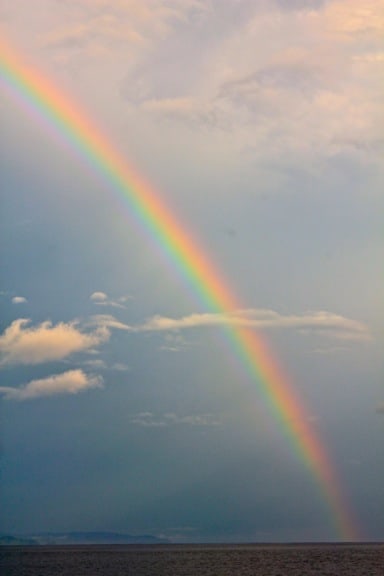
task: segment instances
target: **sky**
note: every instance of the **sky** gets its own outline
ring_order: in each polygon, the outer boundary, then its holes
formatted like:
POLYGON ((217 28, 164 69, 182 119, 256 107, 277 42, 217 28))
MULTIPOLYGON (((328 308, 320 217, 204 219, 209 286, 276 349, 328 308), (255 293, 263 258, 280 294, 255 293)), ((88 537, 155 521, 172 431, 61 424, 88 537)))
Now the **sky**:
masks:
POLYGON ((1 80, 0 353, 0 532, 15 534, 52 531, 105 530, 135 534, 148 533, 181 542, 342 540, 322 480, 299 453, 297 441, 271 406, 269 384, 250 371, 230 335, 246 325, 265 345, 303 407, 302 418, 326 451, 359 540, 384 539, 384 500, 383 277, 384 11, 382 0, 206 0, 3 0, 0 10, 0 29, 15 53, 83 110, 122 158, 141 176, 216 271, 239 304, 237 310, 217 310, 164 249, 164 239, 137 220, 129 200, 89 167, 59 131, 22 105, 1 80))

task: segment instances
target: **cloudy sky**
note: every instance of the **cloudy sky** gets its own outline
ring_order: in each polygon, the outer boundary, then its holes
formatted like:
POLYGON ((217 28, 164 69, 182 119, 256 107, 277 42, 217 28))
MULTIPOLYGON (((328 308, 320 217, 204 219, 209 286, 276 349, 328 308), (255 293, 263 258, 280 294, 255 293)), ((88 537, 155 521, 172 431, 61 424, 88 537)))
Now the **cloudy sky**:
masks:
POLYGON ((248 326, 263 338, 305 407, 305 419, 324 444, 349 505, 360 539, 384 538, 384 505, 383 272, 383 119, 384 7, 380 0, 40 0, 2 0, 0 26, 14 50, 84 110, 116 150, 137 170, 205 253, 240 302, 239 310, 216 312, 205 305, 152 235, 135 221, 130 210, 109 186, 87 170, 76 153, 5 90, 1 92, 1 252, 0 303, 1 531, 12 533, 77 530, 108 530, 161 535, 180 541, 280 541, 338 539, 324 494, 266 401, 259 381, 248 375, 222 335, 227 326, 248 326))

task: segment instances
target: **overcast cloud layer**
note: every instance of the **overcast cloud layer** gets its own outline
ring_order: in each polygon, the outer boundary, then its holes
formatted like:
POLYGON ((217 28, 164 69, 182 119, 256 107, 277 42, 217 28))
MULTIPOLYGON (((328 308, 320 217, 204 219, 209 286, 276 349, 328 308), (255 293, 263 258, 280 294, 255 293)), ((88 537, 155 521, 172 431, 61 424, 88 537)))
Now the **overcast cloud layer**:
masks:
POLYGON ((204 303, 196 288, 166 256, 159 238, 138 221, 128 201, 92 172, 57 133, 5 91, 0 96, 2 189, 0 305, 0 383, 2 464, 0 533, 19 533, 74 530, 104 530, 161 535, 179 541, 261 541, 332 540, 340 538, 320 490, 272 411, 261 382, 250 375, 226 335, 240 326, 257 331, 305 407, 305 419, 324 442, 356 521, 360 539, 381 540, 384 535, 382 478, 384 474, 383 439, 384 432, 382 263, 384 255, 382 234, 384 123, 383 111, 384 13, 382 0, 110 0, 52 1, 4 0, 0 9, 0 30, 17 52, 83 109, 131 167, 141 174, 212 263, 239 304, 237 310, 219 311, 204 303))

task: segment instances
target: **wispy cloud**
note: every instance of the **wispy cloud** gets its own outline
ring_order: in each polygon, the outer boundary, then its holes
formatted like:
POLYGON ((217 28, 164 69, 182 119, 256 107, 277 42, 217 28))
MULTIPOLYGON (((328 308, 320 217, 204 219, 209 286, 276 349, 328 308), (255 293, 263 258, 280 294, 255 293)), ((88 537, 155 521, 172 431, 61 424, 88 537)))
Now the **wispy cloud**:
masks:
POLYGON ((364 323, 328 311, 315 311, 300 315, 284 315, 269 309, 242 309, 226 313, 195 313, 180 317, 173 317, 158 315, 152 316, 142 323, 133 325, 122 322, 111 315, 93 315, 87 324, 105 330, 114 329, 132 332, 167 332, 171 337, 166 346, 173 350, 179 349, 185 342, 179 339, 175 341, 172 337, 172 333, 183 330, 203 327, 226 326, 237 326, 253 328, 261 330, 278 329, 287 329, 296 330, 302 333, 313 333, 343 341, 371 341, 372 337, 370 330, 364 323))
POLYGON ((101 359, 99 358, 95 358, 97 359, 86 360, 82 362, 82 365, 89 367, 93 369, 106 369, 107 367, 106 363, 101 359))
POLYGON ((117 299, 111 299, 105 292, 97 291, 91 294, 90 299, 94 304, 101 306, 113 307, 118 308, 125 308, 125 303, 132 298, 129 296, 123 296, 117 299))
POLYGON ((213 427, 220 426, 222 423, 221 419, 214 415, 209 413, 204 414, 180 415, 173 413, 165 413, 157 415, 151 412, 141 412, 131 416, 130 421, 133 424, 143 427, 167 427, 180 425, 206 427, 213 427))
POLYGON ((114 370, 119 372, 123 372, 130 371, 130 367, 126 364, 119 362, 112 364, 110 367, 111 370, 114 370))
POLYGON ((314 354, 328 356, 345 352, 349 351, 348 350, 347 346, 324 346, 320 347, 317 347, 311 350, 310 352, 314 354))
POLYGON ((88 367, 94 370, 109 370, 119 372, 126 372, 130 371, 130 367, 126 364, 121 362, 116 362, 110 365, 109 365, 103 360, 99 358, 94 358, 96 359, 85 360, 81 362, 82 366, 88 367))
POLYGON ((63 394, 76 394, 87 389, 94 388, 98 388, 102 387, 103 382, 101 377, 97 376, 90 376, 86 374, 81 370, 70 370, 61 374, 54 375, 41 379, 33 380, 23 386, 18 388, 6 387, 0 387, 0 392, 5 399, 21 401, 47 396, 53 396, 63 394))
POLYGON ((30 327, 30 319, 17 319, 7 328, 0 337, 0 365, 15 364, 36 364, 64 359, 74 353, 91 349, 108 340, 110 335, 107 329, 99 325, 92 333, 85 333, 80 330, 77 322, 53 324, 49 321, 30 327))
POLYGON ((368 327, 362 323, 339 315, 324 311, 313 312, 302 315, 282 315, 272 310, 264 309, 246 309, 227 313, 206 313, 192 314, 178 318, 174 318, 157 315, 149 319, 144 323, 131 329, 138 331, 172 331, 198 327, 208 326, 234 325, 259 329, 294 329, 307 332, 315 332, 343 340, 355 340, 366 341, 372 338, 368 327))
POLYGON ((105 314, 101 314, 97 315, 94 315, 88 320, 87 325, 91 326, 95 326, 100 329, 114 329, 126 331, 134 331, 135 329, 134 327, 123 322, 117 319, 113 315, 105 314))
POLYGON ((185 349, 188 344, 184 337, 180 333, 172 332, 167 332, 165 336, 164 342, 160 349, 165 350, 171 352, 178 352, 183 349, 185 349))

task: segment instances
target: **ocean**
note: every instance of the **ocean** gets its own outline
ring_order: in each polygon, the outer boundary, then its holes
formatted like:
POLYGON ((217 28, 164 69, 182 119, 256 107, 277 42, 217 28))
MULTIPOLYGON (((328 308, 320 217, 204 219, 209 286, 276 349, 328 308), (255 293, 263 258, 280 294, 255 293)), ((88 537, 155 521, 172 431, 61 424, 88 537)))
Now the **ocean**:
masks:
POLYGON ((363 544, 309 544, 221 545, 122 545, 68 546, 0 546, 0 576, 316 576, 384 576, 384 544, 363 544))

